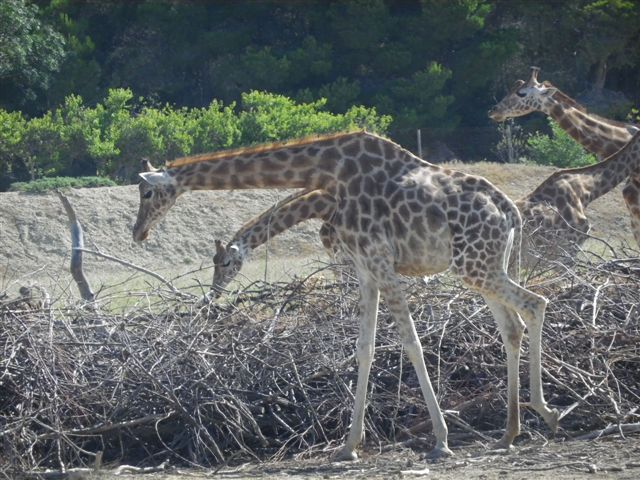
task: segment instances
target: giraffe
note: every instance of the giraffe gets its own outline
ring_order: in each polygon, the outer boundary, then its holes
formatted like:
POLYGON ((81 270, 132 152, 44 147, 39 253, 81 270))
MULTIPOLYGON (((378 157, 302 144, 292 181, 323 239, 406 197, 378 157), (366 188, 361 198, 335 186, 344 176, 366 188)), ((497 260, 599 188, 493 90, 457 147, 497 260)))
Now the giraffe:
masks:
POLYGON ((518 209, 508 197, 484 178, 452 171, 426 162, 391 141, 367 132, 352 132, 183 158, 169 163, 163 172, 140 172, 140 202, 133 234, 134 241, 143 241, 184 192, 201 189, 294 188, 326 191, 336 200, 336 208, 331 220, 340 248, 355 267, 359 281, 360 299, 359 333, 356 348, 358 372, 351 427, 344 444, 335 456, 336 460, 353 460, 357 458, 356 449, 363 437, 368 379, 374 352, 378 306, 381 293, 398 328, 402 345, 415 369, 433 426, 436 443, 431 455, 438 457, 453 454, 448 446, 448 431, 427 371, 422 348, 397 274, 426 275, 448 270, 459 277, 465 285, 483 296, 495 319, 507 354, 507 413, 505 432, 497 443, 498 447, 509 448, 520 431, 519 378, 520 349, 525 327, 530 337, 530 406, 542 417, 553 433, 557 429, 559 412, 549 408, 544 398, 541 377, 541 337, 547 300, 521 286, 512 279, 518 275, 522 224, 518 209))
POLYGON ((585 213, 587 206, 596 199, 609 192, 624 180, 636 172, 640 172, 640 131, 620 150, 601 162, 584 167, 558 170, 545 179, 535 190, 515 202, 526 222, 525 230, 533 233, 529 237, 534 245, 553 245, 570 252, 586 240, 590 225, 585 213), (540 228, 539 234, 534 233, 540 228))
POLYGON ((304 190, 289 196, 243 226, 238 231, 225 248, 220 240, 215 240, 216 253, 213 258, 214 272, 211 290, 208 295, 208 299, 218 297, 221 292, 239 272, 248 253, 274 236, 303 221, 315 218, 324 220, 319 233, 322 245, 331 257, 336 257, 338 248, 334 230, 330 222, 336 207, 336 200, 325 191, 320 190, 308 191, 304 190))
MULTIPOLYGON (((588 151, 596 154, 602 159, 610 156, 622 148, 640 128, 636 125, 619 122, 603 118, 594 114, 589 114, 585 108, 547 81, 542 83, 538 82, 539 67, 531 67, 531 75, 528 81, 518 80, 507 95, 490 110, 488 115, 492 119, 500 122, 510 118, 523 116, 536 111, 542 112, 556 121, 565 131, 588 151)), ((630 174, 623 191, 623 197, 630 214, 630 221, 634 238, 640 247, 640 172, 636 170, 630 174)))
MULTIPOLYGON (((566 252, 572 252, 575 247, 583 244, 591 227, 585 212, 590 203, 613 189, 633 172, 640 170, 640 164, 632 149, 624 148, 600 163, 584 167, 558 170, 548 177, 530 193, 515 202, 525 222, 527 232, 532 244, 539 248, 552 245, 566 252)), ((325 220, 319 232, 321 241, 330 256, 335 258, 338 248, 334 230, 330 222, 337 203, 332 196, 321 190, 310 191, 304 190, 286 198, 241 227, 225 248, 219 240, 215 240, 216 252, 213 258, 214 273, 211 291, 208 298, 215 298, 238 274, 247 255, 251 251, 292 226, 312 218, 319 218, 325 220)), ((637 140, 635 135, 632 142, 637 140)))

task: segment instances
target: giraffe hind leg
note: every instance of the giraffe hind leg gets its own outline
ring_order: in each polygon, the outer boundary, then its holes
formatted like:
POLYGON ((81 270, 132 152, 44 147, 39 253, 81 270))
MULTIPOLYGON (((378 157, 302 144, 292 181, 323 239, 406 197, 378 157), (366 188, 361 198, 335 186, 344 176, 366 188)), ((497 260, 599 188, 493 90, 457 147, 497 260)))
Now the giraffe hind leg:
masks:
POLYGON ((519 387, 519 373, 520 351, 524 329, 524 325, 520 318, 513 312, 500 303, 486 296, 485 300, 495 319, 506 351, 507 361, 507 418, 505 432, 501 439, 495 444, 495 448, 504 448, 509 449, 520 430, 519 387))
POLYGON ((454 453, 448 448, 448 430, 427 371, 422 346, 409 310, 405 295, 395 274, 390 273, 386 280, 381 285, 380 290, 387 304, 390 313, 396 324, 405 352, 415 369, 433 426, 433 432, 436 438, 435 448, 427 455, 433 459, 450 456, 454 453))
POLYGON ((493 302, 498 302, 509 310, 520 315, 529 334, 529 368, 531 401, 528 405, 533 408, 544 420, 554 435, 558 426, 559 412, 548 407, 544 398, 541 375, 541 350, 542 330, 547 300, 543 297, 536 294, 516 284, 504 272, 488 293, 484 288, 483 294, 493 302))

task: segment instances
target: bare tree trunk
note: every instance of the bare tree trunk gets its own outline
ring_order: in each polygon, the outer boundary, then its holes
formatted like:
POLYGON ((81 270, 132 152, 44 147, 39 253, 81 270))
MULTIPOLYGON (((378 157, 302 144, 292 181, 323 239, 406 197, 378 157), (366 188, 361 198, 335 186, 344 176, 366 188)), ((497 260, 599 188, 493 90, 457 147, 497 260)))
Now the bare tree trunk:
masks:
POLYGON ((607 59, 605 58, 600 60, 599 60, 596 66, 595 78, 593 88, 596 92, 600 93, 604 88, 606 80, 607 72, 607 59))
POLYGON ((68 215, 72 239, 72 245, 70 271, 79 289, 81 296, 85 301, 93 303, 95 300, 95 295, 91 288, 83 270, 82 257, 83 253, 80 249, 84 248, 83 231, 81 226, 77 218, 74 210, 66 196, 59 191, 56 191, 68 215))

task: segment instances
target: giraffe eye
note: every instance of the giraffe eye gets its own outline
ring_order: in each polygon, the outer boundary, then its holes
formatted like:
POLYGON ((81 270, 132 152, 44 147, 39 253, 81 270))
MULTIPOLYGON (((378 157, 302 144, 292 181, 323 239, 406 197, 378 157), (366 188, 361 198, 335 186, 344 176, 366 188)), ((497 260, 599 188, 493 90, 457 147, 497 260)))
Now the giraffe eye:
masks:
POLYGON ((526 96, 526 92, 522 91, 516 91, 516 95, 522 98, 526 96))
POLYGON ((144 194, 143 197, 143 198, 148 199, 152 197, 153 192, 154 191, 150 190, 144 194))
POLYGON ((231 264, 231 260, 229 259, 224 263, 223 262, 222 267, 226 268, 230 266, 231 264))

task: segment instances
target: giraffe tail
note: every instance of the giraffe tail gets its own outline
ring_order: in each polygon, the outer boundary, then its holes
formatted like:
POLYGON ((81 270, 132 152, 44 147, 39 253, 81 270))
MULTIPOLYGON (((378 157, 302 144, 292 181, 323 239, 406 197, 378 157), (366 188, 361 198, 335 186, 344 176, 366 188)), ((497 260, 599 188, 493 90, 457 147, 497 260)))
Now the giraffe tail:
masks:
POLYGON ((516 209, 513 221, 513 225, 510 230, 507 242, 507 246, 504 259, 504 268, 508 273, 512 280, 519 284, 520 280, 522 249, 522 221, 518 210, 516 209))

